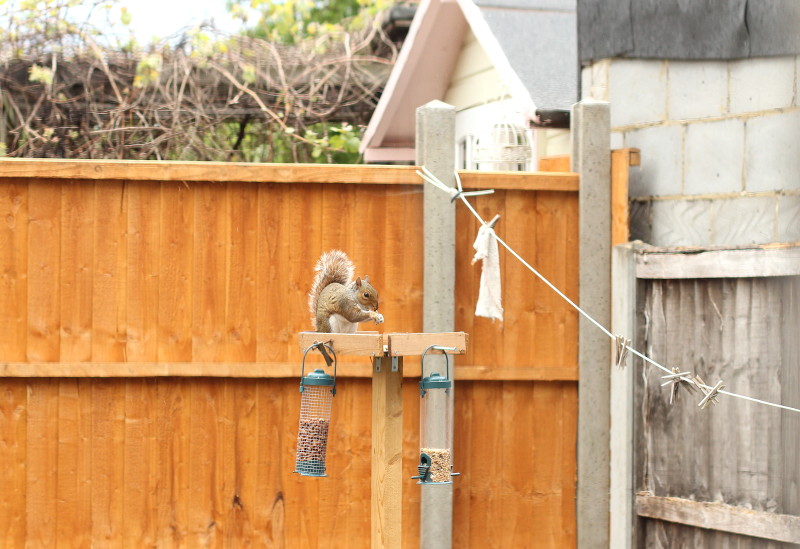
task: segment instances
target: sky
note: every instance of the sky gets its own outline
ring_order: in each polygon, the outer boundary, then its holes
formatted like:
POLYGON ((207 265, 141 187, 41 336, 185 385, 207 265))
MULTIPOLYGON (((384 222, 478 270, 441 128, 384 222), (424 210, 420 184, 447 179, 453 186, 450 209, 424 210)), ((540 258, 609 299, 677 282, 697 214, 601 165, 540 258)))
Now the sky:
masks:
POLYGON ((131 22, 129 26, 134 32, 140 43, 147 43, 154 37, 165 38, 186 27, 192 27, 212 18, 217 27, 224 31, 232 32, 240 29, 240 24, 228 15, 226 8, 226 0, 122 0, 122 5, 126 6, 131 17, 131 22))
POLYGON ((132 18, 130 25, 139 39, 143 41, 149 41, 151 37, 157 36, 162 37, 168 36, 184 27, 197 25, 205 20, 214 19, 218 27, 229 31, 237 29, 238 25, 227 13, 224 0, 129 0, 124 2, 127 6, 132 18))

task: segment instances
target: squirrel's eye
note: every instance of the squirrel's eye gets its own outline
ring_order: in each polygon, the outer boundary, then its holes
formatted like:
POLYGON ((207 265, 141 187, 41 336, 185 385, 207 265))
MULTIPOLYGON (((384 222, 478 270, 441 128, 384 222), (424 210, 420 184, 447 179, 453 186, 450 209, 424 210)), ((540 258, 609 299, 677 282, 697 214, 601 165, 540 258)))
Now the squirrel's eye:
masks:
POLYGON ((366 292, 362 295, 366 298, 369 298, 370 296, 371 295, 367 292, 366 292))

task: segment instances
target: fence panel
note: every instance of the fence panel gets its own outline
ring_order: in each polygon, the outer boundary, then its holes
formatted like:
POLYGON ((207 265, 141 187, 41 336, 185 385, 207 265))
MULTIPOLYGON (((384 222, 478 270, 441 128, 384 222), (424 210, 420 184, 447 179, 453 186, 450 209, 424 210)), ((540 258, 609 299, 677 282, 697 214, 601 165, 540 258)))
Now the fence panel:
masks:
MULTIPOLYGON (((797 414, 721 394, 718 404, 702 411, 697 405, 702 396, 681 390, 671 404, 669 388, 662 387, 661 372, 645 367, 636 402, 641 402, 637 441, 637 509, 642 518, 639 547, 795 547, 800 538, 798 483, 800 476, 800 454, 796 452, 797 414)), ((643 281, 644 343, 650 356, 663 364, 699 375, 711 387, 723 379, 727 390, 768 401, 798 407, 800 364, 796 353, 800 281, 798 276, 750 278, 722 278, 643 281)))
MULTIPOLYGON (((306 479, 292 473, 299 403, 297 332, 311 328, 305 301, 317 257, 332 247, 343 248, 380 289, 383 331, 416 332, 422 327, 422 188, 412 168, 108 162, 4 161, 0 190, 0 364, 0 462, 6 494, 0 507, 0 537, 10 546, 78 547, 92 544, 233 547, 365 547, 369 546, 370 366, 368 360, 344 359, 334 407, 327 480, 306 479)), ((456 328, 471 333, 470 353, 457 361, 456 460, 455 540, 458 547, 567 547, 575 544, 574 490, 577 395, 577 317, 517 263, 502 255, 506 321, 499 323, 473 317, 481 266, 470 264, 478 223, 458 208, 456 328)), ((498 192, 475 203, 484 216, 503 215, 497 232, 573 298, 577 292, 577 198, 575 176, 463 174, 464 185, 498 187, 498 192)), ((418 362, 408 361, 404 401, 404 469, 413 474, 418 456, 418 362)), ((404 489, 404 547, 416 547, 419 533, 419 492, 411 479, 404 489)))

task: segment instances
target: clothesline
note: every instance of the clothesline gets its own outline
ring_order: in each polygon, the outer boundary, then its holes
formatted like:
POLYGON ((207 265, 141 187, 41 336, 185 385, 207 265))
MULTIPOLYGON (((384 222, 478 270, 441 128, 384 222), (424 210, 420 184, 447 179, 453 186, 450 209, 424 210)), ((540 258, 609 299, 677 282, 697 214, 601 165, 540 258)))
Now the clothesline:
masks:
MULTIPOLYGON (((682 375, 675 377, 675 372, 635 349, 625 340, 624 349, 648 363, 664 371, 674 381, 678 380, 700 388, 706 396, 701 403, 702 404, 714 398, 717 393, 793 412, 800 413, 800 409, 747 396, 723 390, 720 384, 710 386, 687 375, 682 375)), ((427 168, 423 167, 421 171, 415 172, 427 182, 451 196, 451 200, 460 199, 474 216, 483 225, 487 224, 469 202, 466 197, 493 193, 493 190, 472 191, 464 192, 457 171, 455 175, 457 188, 449 187, 437 179, 427 168)), ((586 312, 524 259, 500 237, 495 235, 498 243, 500 244, 538 278, 570 305, 580 314, 613 340, 618 340, 617 336, 586 312)))

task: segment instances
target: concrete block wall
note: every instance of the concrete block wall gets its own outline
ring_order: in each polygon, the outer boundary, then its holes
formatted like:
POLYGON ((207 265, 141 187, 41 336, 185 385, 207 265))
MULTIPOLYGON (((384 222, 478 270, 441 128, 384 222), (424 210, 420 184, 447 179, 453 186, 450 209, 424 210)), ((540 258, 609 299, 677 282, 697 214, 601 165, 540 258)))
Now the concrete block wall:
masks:
POLYGON ((611 102, 612 147, 640 147, 642 164, 631 172, 631 236, 657 246, 741 246, 779 242, 800 242, 800 82, 800 56, 720 61, 686 61, 626 59, 605 59, 582 70, 582 96, 611 102))

